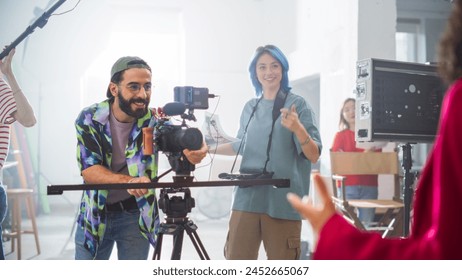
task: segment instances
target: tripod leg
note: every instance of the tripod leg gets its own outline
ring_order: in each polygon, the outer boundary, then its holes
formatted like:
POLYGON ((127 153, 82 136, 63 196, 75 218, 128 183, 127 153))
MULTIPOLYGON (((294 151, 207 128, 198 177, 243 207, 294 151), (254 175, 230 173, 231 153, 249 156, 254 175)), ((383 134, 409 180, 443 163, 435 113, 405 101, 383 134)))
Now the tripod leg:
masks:
POLYGON ((159 232, 158 235, 155 248, 152 259, 155 260, 160 260, 161 254, 162 243, 163 237, 163 233, 159 232))
POLYGON ((174 232, 173 237, 173 247, 172 251, 171 260, 180 260, 181 258, 182 247, 184 236, 184 227, 180 226, 178 226, 176 231, 174 232))
POLYGON ((184 236, 184 228, 182 225, 174 224, 161 224, 157 239, 155 250, 153 256, 152 260, 160 260, 161 256, 161 250, 163 238, 164 234, 168 234, 173 236, 173 245, 171 257, 172 260, 181 260, 181 255, 182 247, 184 236))
POLYGON ((210 258, 208 254, 205 249, 205 248, 200 239, 197 233, 197 226, 191 221, 190 221, 186 224, 185 225, 185 229, 191 240, 197 252, 201 259, 202 260, 206 260, 204 259, 210 260, 210 258))

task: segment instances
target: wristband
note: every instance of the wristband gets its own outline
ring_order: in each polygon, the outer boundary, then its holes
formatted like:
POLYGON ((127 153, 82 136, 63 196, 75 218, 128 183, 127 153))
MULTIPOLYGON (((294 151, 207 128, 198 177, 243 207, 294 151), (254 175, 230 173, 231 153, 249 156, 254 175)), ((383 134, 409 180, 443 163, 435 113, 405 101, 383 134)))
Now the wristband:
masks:
POLYGON ((312 138, 308 135, 307 139, 302 143, 301 142, 301 146, 303 146, 309 143, 311 139, 312 138))

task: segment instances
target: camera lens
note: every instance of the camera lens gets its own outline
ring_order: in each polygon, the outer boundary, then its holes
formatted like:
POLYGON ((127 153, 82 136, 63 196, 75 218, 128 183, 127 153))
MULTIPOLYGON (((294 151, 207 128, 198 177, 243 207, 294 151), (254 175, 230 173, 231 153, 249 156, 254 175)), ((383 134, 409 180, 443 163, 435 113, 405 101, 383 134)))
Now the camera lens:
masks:
POLYGON ((202 138, 202 134, 200 130, 196 128, 189 128, 184 131, 184 132, 179 141, 181 146, 187 149, 192 150, 199 150, 202 146, 203 139, 202 138))

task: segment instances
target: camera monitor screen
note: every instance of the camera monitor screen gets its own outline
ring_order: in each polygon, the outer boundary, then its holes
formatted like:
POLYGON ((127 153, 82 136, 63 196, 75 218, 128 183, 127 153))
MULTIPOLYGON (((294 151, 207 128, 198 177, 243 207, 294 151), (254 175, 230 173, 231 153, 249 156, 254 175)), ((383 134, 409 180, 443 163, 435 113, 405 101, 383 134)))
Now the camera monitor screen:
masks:
POLYGON ((208 109, 209 105, 208 104, 209 92, 207 88, 199 88, 188 86, 182 87, 174 87, 174 101, 180 102, 185 104, 187 109, 208 109))

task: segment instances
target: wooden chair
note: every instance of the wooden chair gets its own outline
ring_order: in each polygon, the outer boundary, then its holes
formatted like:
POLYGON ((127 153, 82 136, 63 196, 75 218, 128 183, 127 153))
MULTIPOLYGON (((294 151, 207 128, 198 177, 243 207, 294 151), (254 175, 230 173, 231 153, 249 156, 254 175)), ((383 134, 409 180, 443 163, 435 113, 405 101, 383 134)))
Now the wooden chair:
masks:
POLYGON ((17 246, 17 258, 19 261, 22 257, 21 253, 22 237, 23 234, 32 234, 34 235, 37 253, 38 255, 41 253, 38 235, 38 231, 36 222, 35 207, 33 201, 33 190, 31 189, 15 188, 11 189, 7 188, 6 190, 8 199, 11 203, 11 213, 12 217, 11 226, 11 232, 4 234, 4 236, 11 239, 11 252, 15 252, 15 243, 17 246), (26 207, 27 215, 31 222, 31 229, 24 229, 22 226, 22 222, 21 205, 24 201, 26 207))
POLYGON ((359 229, 364 230, 381 232, 383 237, 387 237, 400 235, 402 228, 399 227, 402 223, 404 208, 400 193, 400 183, 398 157, 396 152, 366 152, 362 153, 352 152, 334 152, 330 151, 333 192, 333 201, 337 208, 343 215, 346 219, 359 229), (363 200, 349 200, 345 199, 345 180, 348 175, 368 175, 388 174, 393 175, 393 196, 391 199, 363 200), (356 208, 376 208, 376 214, 383 213, 378 221, 366 226, 359 219, 356 212, 356 208))

